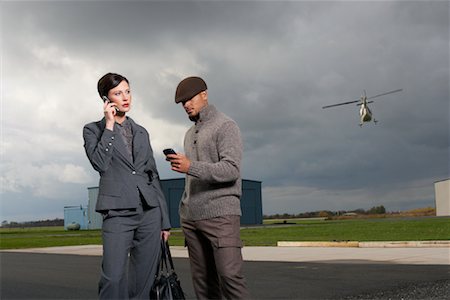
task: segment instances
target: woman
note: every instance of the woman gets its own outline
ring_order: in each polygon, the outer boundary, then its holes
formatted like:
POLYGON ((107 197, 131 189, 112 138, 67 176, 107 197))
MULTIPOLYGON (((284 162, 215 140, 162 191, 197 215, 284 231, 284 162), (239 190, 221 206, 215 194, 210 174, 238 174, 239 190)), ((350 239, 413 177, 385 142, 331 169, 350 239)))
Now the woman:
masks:
POLYGON ((99 193, 95 211, 103 214, 102 236, 103 242, 103 256, 101 276, 99 283, 99 299, 126 299, 130 298, 147 299, 154 280, 159 258, 161 238, 168 240, 170 227, 166 203, 161 187, 152 149, 147 131, 126 115, 131 109, 132 97, 128 79, 118 74, 108 73, 98 81, 98 92, 103 101, 104 118, 99 121, 86 124, 83 130, 84 146, 87 156, 93 167, 100 174, 99 193))

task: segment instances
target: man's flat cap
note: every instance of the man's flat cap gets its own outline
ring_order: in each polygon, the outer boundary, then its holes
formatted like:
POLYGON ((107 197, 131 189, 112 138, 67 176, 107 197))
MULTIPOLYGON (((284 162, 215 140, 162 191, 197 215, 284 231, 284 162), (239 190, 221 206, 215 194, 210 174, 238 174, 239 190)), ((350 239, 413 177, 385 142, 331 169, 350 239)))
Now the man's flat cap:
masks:
POLYGON ((177 87, 175 95, 175 102, 177 103, 184 102, 191 99, 199 93, 203 91, 207 90, 207 86, 205 82, 202 78, 198 77, 187 77, 180 82, 177 87))

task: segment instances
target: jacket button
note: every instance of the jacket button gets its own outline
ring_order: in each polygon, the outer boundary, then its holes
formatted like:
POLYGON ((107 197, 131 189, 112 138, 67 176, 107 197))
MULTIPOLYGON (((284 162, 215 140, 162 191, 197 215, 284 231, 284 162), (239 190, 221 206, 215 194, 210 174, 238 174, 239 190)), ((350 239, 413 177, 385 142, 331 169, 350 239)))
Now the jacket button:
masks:
POLYGON ((106 148, 105 151, 108 152, 109 150, 110 149, 106 148))
POLYGON ((135 175, 136 173, 136 171, 132 171, 132 174, 135 175))
POLYGON ((116 137, 112 136, 111 139, 114 140, 115 138, 116 137))
POLYGON ((112 146, 112 143, 108 143, 109 146, 112 146))

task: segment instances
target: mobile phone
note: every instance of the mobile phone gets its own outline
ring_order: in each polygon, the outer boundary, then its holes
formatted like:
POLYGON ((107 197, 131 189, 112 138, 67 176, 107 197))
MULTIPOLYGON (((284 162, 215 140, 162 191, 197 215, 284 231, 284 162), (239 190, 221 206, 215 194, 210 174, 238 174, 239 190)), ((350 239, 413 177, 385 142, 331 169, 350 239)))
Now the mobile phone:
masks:
POLYGON ((168 149, 164 149, 163 152, 165 155, 174 154, 178 154, 171 148, 166 148, 168 149))
MULTIPOLYGON (((110 101, 110 100, 107 96, 103 96, 102 98, 105 102, 112 103, 112 101, 110 101)), ((116 112, 120 112, 119 108, 116 106, 114 106, 114 107, 116 111, 116 112)))

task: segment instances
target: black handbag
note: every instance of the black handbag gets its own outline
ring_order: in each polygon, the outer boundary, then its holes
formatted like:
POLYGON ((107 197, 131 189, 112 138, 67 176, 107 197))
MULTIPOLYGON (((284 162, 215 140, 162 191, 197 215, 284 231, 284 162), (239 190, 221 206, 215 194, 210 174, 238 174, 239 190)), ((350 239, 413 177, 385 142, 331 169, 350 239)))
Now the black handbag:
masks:
POLYGON ((161 300, 173 300, 177 299, 184 300, 185 298, 180 282, 176 273, 175 272, 173 263, 168 243, 162 239, 161 242, 161 252, 159 264, 158 268, 158 272, 155 277, 155 280, 150 292, 150 299, 161 300))

